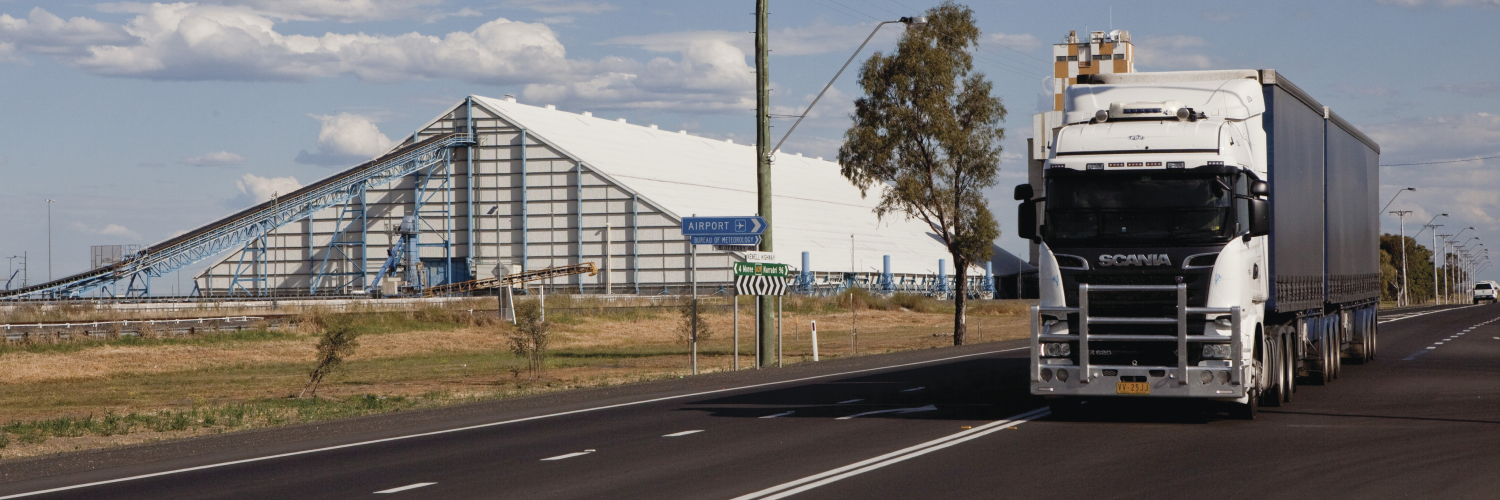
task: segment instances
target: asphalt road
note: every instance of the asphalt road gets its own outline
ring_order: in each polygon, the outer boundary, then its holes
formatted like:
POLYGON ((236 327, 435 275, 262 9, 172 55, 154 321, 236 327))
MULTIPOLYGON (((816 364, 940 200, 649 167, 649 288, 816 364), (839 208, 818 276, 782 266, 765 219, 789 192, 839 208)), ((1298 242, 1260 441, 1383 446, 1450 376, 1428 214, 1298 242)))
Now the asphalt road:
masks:
POLYGON ((86 453, 0 466, 0 499, 57 488, 27 498, 133 499, 402 497, 407 498, 716 498, 720 499, 827 498, 1500 498, 1500 305, 1405 310, 1381 315, 1379 359, 1367 365, 1346 365, 1339 380, 1327 386, 1301 385, 1291 405, 1262 411, 1255 421, 1233 420, 1200 405, 1100 405, 1084 420, 1053 421, 1042 400, 1026 394, 1024 343, 1013 342, 873 356, 772 370, 706 376, 629 388, 562 395, 105 452, 86 453))

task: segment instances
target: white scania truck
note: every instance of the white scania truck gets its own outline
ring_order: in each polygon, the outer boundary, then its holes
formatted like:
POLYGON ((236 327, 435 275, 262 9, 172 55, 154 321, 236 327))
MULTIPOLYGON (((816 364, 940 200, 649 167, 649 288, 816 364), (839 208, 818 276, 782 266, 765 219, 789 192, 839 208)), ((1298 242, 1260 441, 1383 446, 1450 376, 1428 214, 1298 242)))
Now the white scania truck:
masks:
POLYGON ((1038 243, 1039 305, 1031 308, 1031 393, 1047 397, 1057 415, 1078 411, 1080 402, 1102 398, 1186 398, 1223 401, 1235 416, 1253 419, 1257 406, 1278 406, 1291 400, 1296 382, 1327 383, 1338 376, 1340 363, 1372 360, 1376 350, 1376 308, 1379 295, 1378 238, 1378 144, 1271 69, 1088 75, 1066 90, 1064 124, 1050 140, 1040 185, 1017 185, 1015 196, 1021 202, 1018 233, 1038 243))

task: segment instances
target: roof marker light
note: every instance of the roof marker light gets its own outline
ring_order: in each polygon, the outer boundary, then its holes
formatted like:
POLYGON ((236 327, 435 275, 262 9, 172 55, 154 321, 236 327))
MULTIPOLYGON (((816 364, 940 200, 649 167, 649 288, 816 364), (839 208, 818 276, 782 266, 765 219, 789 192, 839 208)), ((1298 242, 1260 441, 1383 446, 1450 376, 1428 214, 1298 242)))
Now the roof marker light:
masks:
POLYGON ((1121 162, 1113 162, 1108 164, 1108 166, 1112 168, 1123 167, 1125 166, 1125 163, 1121 162))
POLYGON ((1209 161, 1208 160, 1207 165, 1214 166, 1220 166, 1224 165, 1224 161, 1209 161))
POLYGON ((1051 163, 1050 165, 1049 163, 1049 168, 1066 168, 1066 164, 1062 163, 1051 163))

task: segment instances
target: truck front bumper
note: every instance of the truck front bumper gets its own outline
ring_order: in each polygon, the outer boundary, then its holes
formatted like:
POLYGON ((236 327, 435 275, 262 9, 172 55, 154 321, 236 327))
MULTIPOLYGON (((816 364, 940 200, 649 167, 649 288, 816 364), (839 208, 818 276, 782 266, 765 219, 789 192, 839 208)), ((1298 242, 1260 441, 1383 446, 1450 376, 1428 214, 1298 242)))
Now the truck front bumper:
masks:
POLYGON ((1041 369, 1051 371, 1050 381, 1035 380, 1031 384, 1031 394, 1045 396, 1140 397, 1206 398, 1231 400, 1245 397, 1245 386, 1238 381, 1246 379, 1245 374, 1234 375, 1230 366, 1188 367, 1186 380, 1179 380, 1176 367, 1159 367, 1092 365, 1088 377, 1080 376, 1081 372, 1077 365, 1042 365, 1041 369), (1132 392, 1122 382, 1144 380, 1149 389, 1147 394, 1132 392), (1059 370, 1068 371, 1067 380, 1063 382, 1058 375, 1059 370))

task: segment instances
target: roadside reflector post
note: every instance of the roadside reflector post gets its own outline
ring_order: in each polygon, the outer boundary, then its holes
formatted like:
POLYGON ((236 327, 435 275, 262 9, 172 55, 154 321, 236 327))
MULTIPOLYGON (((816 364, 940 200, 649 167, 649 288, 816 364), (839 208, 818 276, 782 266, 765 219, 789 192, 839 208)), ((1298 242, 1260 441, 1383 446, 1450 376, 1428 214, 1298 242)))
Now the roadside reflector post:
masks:
POLYGON ((734 338, 733 357, 733 370, 739 371, 739 333, 738 312, 739 306, 738 293, 733 298, 732 315, 733 313, 733 334, 734 338))
POLYGON ((778 367, 783 366, 782 320, 782 296, 777 294, 777 314, 776 325, 777 347, 777 363, 778 367))
POLYGON ((817 335, 817 331, 816 320, 811 320, 811 331, 810 335, 812 350, 813 361, 819 361, 819 355, 817 335))

